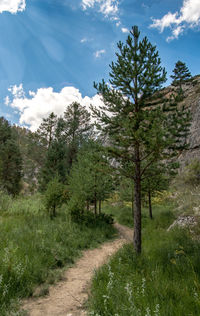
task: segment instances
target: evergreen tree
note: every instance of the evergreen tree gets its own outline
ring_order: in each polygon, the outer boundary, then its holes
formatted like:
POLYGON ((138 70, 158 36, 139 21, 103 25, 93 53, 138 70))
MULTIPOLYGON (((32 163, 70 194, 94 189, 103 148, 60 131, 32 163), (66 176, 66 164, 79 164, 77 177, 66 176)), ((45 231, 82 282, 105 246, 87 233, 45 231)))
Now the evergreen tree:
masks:
POLYGON ((77 157, 77 161, 73 164, 69 179, 69 187, 71 194, 71 204, 76 208, 82 211, 86 208, 89 210, 89 207, 92 203, 94 206, 94 211, 97 215, 98 207, 98 201, 99 203, 99 212, 101 212, 101 202, 108 198, 113 189, 113 179, 111 169, 107 159, 102 149, 101 145, 93 141, 91 141, 85 145, 85 147, 80 150, 77 157))
POLYGON ((64 126, 65 126, 64 122, 62 118, 57 119, 57 125, 54 132, 54 138, 51 142, 46 154, 45 162, 40 171, 39 180, 39 186, 41 191, 47 190, 46 189, 47 185, 49 181, 50 181, 58 175, 60 181, 64 184, 66 181, 66 177, 68 168, 67 159, 67 146, 65 142, 65 138, 63 135, 64 126))
POLYGON ((22 160, 20 151, 16 140, 13 135, 11 127, 7 120, 2 117, 0 119, 0 183, 2 188, 6 190, 10 194, 15 195, 19 193, 21 187, 20 183, 22 176, 22 160))
POLYGON ((167 169, 166 164, 154 163, 149 167, 142 180, 142 191, 145 198, 147 195, 148 201, 149 212, 149 216, 152 220, 153 217, 152 206, 152 196, 157 192, 167 189, 169 182, 170 176, 167 169))
POLYGON ((172 85, 179 88, 179 91, 182 91, 182 87, 183 83, 184 83, 191 79, 191 74, 188 68, 185 63, 184 63, 179 60, 175 65, 175 69, 174 67, 173 72, 175 74, 171 75, 172 80, 173 78, 172 85))
POLYGON ((56 128, 57 122, 57 116, 52 112, 48 117, 43 119, 43 121, 40 126, 37 132, 40 137, 41 138, 46 141, 47 148, 49 148, 54 137, 54 133, 56 128))
POLYGON ((66 140, 68 147, 68 163, 71 169, 72 164, 76 157, 79 148, 81 143, 92 133, 92 126, 90 120, 90 114, 85 107, 81 105, 77 102, 74 102, 70 105, 69 105, 64 113, 65 129, 64 133, 65 133, 66 140))
POLYGON ((47 188, 45 192, 45 204, 46 208, 50 214, 50 218, 52 219, 56 217, 56 212, 57 208, 61 206, 63 202, 64 187, 60 182, 58 176, 56 176, 48 183, 47 188))
MULTIPOLYGON (((104 82, 95 85, 98 92, 102 97, 105 105, 99 110, 92 108, 94 113, 99 118, 100 122, 98 128, 109 137, 109 143, 108 150, 112 156, 119 160, 120 166, 126 166, 122 169, 128 170, 127 176, 133 179, 134 185, 134 247, 137 253, 141 253, 141 185, 142 177, 153 163, 167 157, 169 147, 174 142, 172 133, 167 123, 167 116, 161 106, 156 106, 157 102, 156 97, 161 101, 162 99, 159 91, 166 78, 166 74, 165 69, 161 67, 161 62, 156 47, 151 44, 146 37, 141 41, 139 41, 140 34, 136 25, 130 33, 125 44, 119 41, 118 46, 117 61, 111 63, 110 80, 111 88, 104 82)), ((174 119, 177 114, 173 111, 174 119)), ((181 125, 181 118, 178 123, 181 125)))

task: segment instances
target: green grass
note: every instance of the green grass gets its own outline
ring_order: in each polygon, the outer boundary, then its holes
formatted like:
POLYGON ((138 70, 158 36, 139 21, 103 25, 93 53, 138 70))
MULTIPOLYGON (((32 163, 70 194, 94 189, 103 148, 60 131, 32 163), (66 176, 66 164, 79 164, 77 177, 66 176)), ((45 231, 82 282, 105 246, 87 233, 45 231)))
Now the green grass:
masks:
POLYGON ((10 202, 10 207, 5 211, 0 213, 0 307, 0 316, 11 315, 11 309, 14 315, 19 315, 16 308, 16 314, 14 314, 15 304, 21 298, 33 295, 34 292, 38 285, 44 284, 46 282, 45 286, 41 289, 41 293, 47 293, 47 283, 53 283, 59 275, 59 269, 72 264, 77 257, 81 255, 81 250, 97 246, 104 241, 115 236, 115 230, 109 225, 104 224, 93 227, 89 227, 72 223, 65 206, 59 211, 59 215, 54 220, 50 220, 48 215, 43 208, 40 196, 25 198, 21 198, 10 202))
POLYGON ((199 261, 200 243, 191 239, 187 231, 177 229, 173 231, 167 232, 166 228, 170 225, 174 218, 173 205, 167 205, 154 207, 154 221, 148 220, 147 210, 143 210, 143 251, 142 255, 138 256, 133 251, 132 245, 127 245, 122 249, 113 257, 108 265, 104 265, 96 274, 92 284, 91 295, 89 302, 89 315, 112 316, 133 316, 137 315, 146 316, 180 316, 191 315, 195 316, 200 315, 200 266, 199 261))
POLYGON ((113 206, 107 202, 105 202, 103 206, 103 212, 105 212, 107 214, 112 214, 114 217, 115 221, 123 225, 125 225, 132 228, 133 226, 133 218, 132 213, 130 207, 126 206, 122 204, 120 206, 118 205, 113 206))

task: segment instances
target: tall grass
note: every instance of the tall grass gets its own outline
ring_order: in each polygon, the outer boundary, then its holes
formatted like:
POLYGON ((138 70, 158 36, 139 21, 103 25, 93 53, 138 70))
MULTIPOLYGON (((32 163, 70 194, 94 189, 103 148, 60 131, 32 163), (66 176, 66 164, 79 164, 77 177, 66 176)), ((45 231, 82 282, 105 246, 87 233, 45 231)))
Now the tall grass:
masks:
POLYGON ((199 260, 200 246, 199 242, 192 240, 187 231, 178 229, 168 232, 165 230, 172 222, 174 217, 172 205, 160 206, 154 209, 154 220, 152 221, 146 217, 143 221, 143 252, 139 257, 135 254, 131 245, 127 245, 114 256, 108 265, 104 265, 96 274, 92 284, 91 297, 89 303, 89 315, 102 316, 131 316, 135 315, 148 316, 167 316, 200 315, 200 269, 199 260))
POLYGON ((104 224, 91 227, 76 224, 71 222, 70 217, 65 206, 61 209, 58 217, 54 220, 50 220, 49 216, 43 208, 40 196, 33 198, 21 198, 10 202, 10 208, 1 212, 0 223, 0 316, 10 315, 14 308, 12 303, 23 297, 31 296, 37 286, 47 281, 53 283, 57 273, 57 269, 72 264, 76 258, 80 255, 81 250, 91 247, 95 247, 100 243, 109 238, 113 237, 115 230, 109 225, 104 224))

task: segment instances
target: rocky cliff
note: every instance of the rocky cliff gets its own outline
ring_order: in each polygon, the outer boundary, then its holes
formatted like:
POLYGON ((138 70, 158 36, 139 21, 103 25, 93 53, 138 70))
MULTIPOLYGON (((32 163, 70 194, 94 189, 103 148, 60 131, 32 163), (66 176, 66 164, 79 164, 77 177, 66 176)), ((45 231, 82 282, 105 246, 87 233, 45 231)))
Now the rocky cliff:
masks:
POLYGON ((192 120, 190 130, 190 134, 188 137, 187 141, 189 145, 189 149, 181 154, 179 157, 179 161, 184 164, 196 158, 200 160, 200 75, 194 77, 194 81, 190 83, 184 85, 184 88, 183 86, 185 97, 186 97, 182 103, 191 110, 192 120))
MULTIPOLYGON (((193 77, 193 80, 183 85, 182 90, 183 88, 185 99, 178 105, 182 106, 183 105, 191 111, 192 119, 190 130, 190 134, 188 137, 187 141, 189 145, 189 149, 187 151, 183 151, 179 156, 178 159, 182 166, 183 165, 184 165, 192 160, 196 158, 200 160, 200 75, 193 77)), ((164 89, 166 94, 170 94, 173 92, 173 88, 174 87, 170 86, 164 89)))

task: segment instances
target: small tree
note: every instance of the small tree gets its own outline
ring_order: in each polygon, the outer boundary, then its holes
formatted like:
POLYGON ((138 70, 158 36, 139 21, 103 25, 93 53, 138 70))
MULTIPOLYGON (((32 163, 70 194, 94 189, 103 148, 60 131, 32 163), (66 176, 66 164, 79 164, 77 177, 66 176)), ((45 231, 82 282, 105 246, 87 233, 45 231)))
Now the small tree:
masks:
POLYGON ((69 186, 71 194, 71 203, 81 211, 84 211, 85 208, 89 209, 89 207, 92 203, 94 206, 94 211, 97 215, 97 205, 99 201, 99 212, 101 212, 101 201, 104 201, 109 195, 113 189, 113 179, 111 173, 111 169, 105 156, 104 152, 101 147, 97 142, 90 141, 78 154, 77 158, 77 162, 73 164, 69 179, 69 186))
POLYGON ((171 75, 172 80, 173 78, 172 85, 179 88, 179 92, 182 92, 182 87, 183 83, 184 83, 191 79, 191 74, 188 68, 185 63, 184 63, 179 60, 175 65, 175 69, 174 67, 173 72, 175 74, 171 75))
POLYGON ((161 191, 166 189, 169 183, 169 174, 167 171, 166 165, 162 164, 155 163, 150 166, 143 178, 142 185, 142 191, 144 195, 148 197, 149 216, 152 220, 153 218, 152 205, 152 197, 155 193, 156 192, 161 191))
POLYGON ((64 123, 62 118, 58 118, 57 125, 54 132, 54 139, 52 140, 50 145, 46 153, 46 156, 45 161, 40 171, 39 178, 39 185, 40 191, 45 191, 46 188, 49 181, 50 181, 57 175, 58 175, 60 180, 63 184, 66 182, 66 178, 67 172, 69 168, 67 161, 67 151, 68 149, 63 135, 64 123))
POLYGON ((57 176, 54 178, 48 183, 44 198, 45 198, 45 205, 50 215, 51 220, 52 219, 55 217, 56 217, 56 212, 57 208, 61 206, 63 202, 63 200, 64 186, 59 182, 59 178, 57 176))

